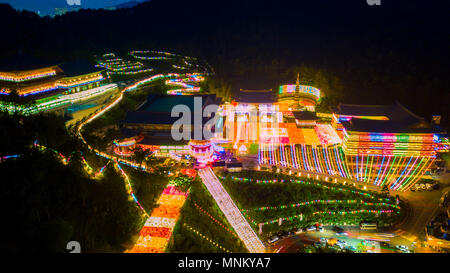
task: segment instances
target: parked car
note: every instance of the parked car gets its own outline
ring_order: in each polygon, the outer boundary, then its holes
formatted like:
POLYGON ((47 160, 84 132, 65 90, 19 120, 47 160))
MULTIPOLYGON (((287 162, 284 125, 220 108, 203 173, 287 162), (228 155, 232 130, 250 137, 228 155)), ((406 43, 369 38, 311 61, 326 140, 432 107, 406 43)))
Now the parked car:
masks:
POLYGON ((346 232, 336 232, 336 235, 339 236, 346 236, 349 234, 346 232))
POLYGON ((311 227, 306 228, 306 231, 315 231, 318 229, 314 226, 309 226, 311 227))
POLYGON ((268 243, 273 243, 279 240, 279 237, 275 236, 273 236, 269 238, 268 243))
POLYGON ((410 253, 410 251, 408 247, 403 245, 397 245, 396 248, 402 252, 405 253, 410 253))
POLYGON ((337 246, 338 245, 342 248, 346 246, 347 246, 347 242, 342 240, 338 240, 337 242, 337 246))

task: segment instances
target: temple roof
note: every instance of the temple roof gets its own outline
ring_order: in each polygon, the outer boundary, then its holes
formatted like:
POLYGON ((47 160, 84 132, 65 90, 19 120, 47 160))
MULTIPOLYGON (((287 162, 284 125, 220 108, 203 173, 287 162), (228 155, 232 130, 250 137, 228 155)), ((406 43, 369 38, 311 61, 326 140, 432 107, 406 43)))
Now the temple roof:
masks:
POLYGON ((66 62, 59 65, 59 67, 63 70, 65 75, 68 77, 72 77, 89 74, 96 72, 100 72, 106 69, 104 68, 95 67, 92 63, 87 60, 78 60, 76 61, 66 62))
POLYGON ((133 124, 162 124, 160 125, 169 124, 174 124, 172 123, 179 119, 180 118, 174 117, 169 116, 171 115, 164 112, 158 112, 136 111, 128 111, 126 114, 125 118, 120 122, 122 123, 133 124))
POLYGON ((194 98, 197 97, 202 99, 202 109, 208 105, 214 104, 218 105, 221 103, 221 99, 217 98, 215 94, 209 94, 205 95, 185 95, 181 96, 171 95, 151 95, 147 98, 146 102, 141 105, 136 111, 157 112, 165 112, 170 116, 171 111, 175 106, 180 105, 186 105, 193 113, 194 109, 194 98))
POLYGON ((420 121, 404 120, 395 121, 397 120, 378 120, 360 119, 354 118, 349 121, 342 121, 344 128, 348 131, 364 132, 383 133, 437 133, 443 131, 438 128, 422 120, 420 121))
POLYGON ((57 65, 57 62, 53 62, 48 60, 46 60, 22 53, 19 53, 15 55, 7 58, 0 59, 0 71, 3 72, 21 71, 32 70, 49 67, 57 65))
POLYGON ((345 104, 340 104, 335 108, 335 113, 339 115, 350 116, 384 116, 391 120, 398 120, 396 121, 405 120, 410 120, 411 122, 423 120, 423 118, 416 115, 399 103, 397 101, 395 104, 389 105, 367 105, 345 104))
POLYGON ((186 145, 190 142, 187 140, 181 140, 177 141, 170 137, 163 137, 151 136, 145 135, 143 139, 140 142, 139 140, 139 144, 150 145, 155 145, 159 146, 166 145, 166 146, 173 145, 186 145))
POLYGON ((392 105, 362 105, 340 104, 338 106, 335 113, 339 115, 348 116, 359 116, 366 117, 383 116, 388 118, 388 120, 378 120, 353 117, 351 120, 345 121, 341 121, 342 124, 347 131, 365 132, 384 133, 434 133, 443 132, 440 128, 425 121, 424 118, 420 117, 413 113, 398 102, 392 105))
MULTIPOLYGON (((120 121, 121 124, 126 125, 130 125, 134 124, 139 125, 139 124, 144 125, 172 125, 182 117, 171 117, 170 113, 164 112, 158 112, 136 111, 128 111, 124 119, 120 121)), ((201 129, 205 125, 207 121, 211 119, 210 117, 203 117, 202 120, 201 129)), ((195 126, 194 119, 194 114, 192 111, 191 120, 191 126, 195 126)), ((193 131, 195 127, 192 127, 193 131)), ((212 130, 214 133, 214 128, 212 130)))
POLYGON ((236 98, 237 103, 238 102, 247 103, 272 103, 277 101, 276 97, 272 90, 243 90, 241 89, 238 94, 236 98))
MULTIPOLYGON (((208 105, 220 103, 220 99, 213 95, 172 96, 174 95, 150 95, 145 103, 140 106, 137 111, 128 111, 124 119, 119 122, 126 127, 132 125, 172 125, 182 117, 172 117, 171 115, 172 107, 182 104, 187 106, 191 111, 191 116, 190 123, 192 127, 191 136, 192 140, 194 137, 194 131, 196 127, 194 116, 196 114, 194 111, 194 97, 202 97, 202 109, 208 105)), ((158 128, 153 129, 149 128, 147 131, 142 127, 146 137, 152 136, 153 137, 159 137, 162 141, 171 142, 166 139, 171 139, 170 129, 158 128)), ((202 117, 200 130, 202 130, 207 121, 211 120, 211 117, 202 117)), ((214 132, 216 128, 212 127, 212 132, 214 132)))
POLYGON ((294 111, 293 114, 295 118, 295 119, 300 120, 317 120, 317 116, 315 112, 307 111, 294 111))

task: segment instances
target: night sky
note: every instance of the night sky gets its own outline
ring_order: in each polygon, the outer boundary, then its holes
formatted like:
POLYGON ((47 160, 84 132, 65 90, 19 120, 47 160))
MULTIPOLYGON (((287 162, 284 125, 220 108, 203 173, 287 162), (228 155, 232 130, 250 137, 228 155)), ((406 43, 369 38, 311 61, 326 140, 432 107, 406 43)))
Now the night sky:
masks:
MULTIPOLYGON (((7 3, 17 9, 24 9, 33 11, 37 12, 39 11, 41 15, 52 15, 54 12, 54 8, 68 7, 67 0, 0 0, 0 3, 7 3)), ((131 1, 129 0, 79 0, 81 3, 81 8, 101 8, 115 5, 131 1)))

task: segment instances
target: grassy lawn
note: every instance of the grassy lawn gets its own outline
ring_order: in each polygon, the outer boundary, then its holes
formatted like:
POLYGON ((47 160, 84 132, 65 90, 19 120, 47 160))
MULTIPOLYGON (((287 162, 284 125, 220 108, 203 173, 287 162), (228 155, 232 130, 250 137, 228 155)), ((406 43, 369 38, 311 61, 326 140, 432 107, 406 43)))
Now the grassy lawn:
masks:
POLYGON ((148 214, 151 214, 152 210, 157 206, 156 202, 164 189, 167 185, 169 181, 169 177, 154 173, 150 173, 135 169, 127 166, 121 165, 125 172, 128 176, 130 180, 135 194, 138 200, 144 208, 148 214))

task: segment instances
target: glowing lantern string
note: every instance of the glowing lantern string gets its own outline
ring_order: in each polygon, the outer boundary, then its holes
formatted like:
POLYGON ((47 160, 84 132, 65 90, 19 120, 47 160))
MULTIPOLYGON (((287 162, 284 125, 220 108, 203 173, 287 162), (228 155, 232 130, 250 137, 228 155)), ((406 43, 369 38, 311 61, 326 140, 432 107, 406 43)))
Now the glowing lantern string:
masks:
POLYGON ((274 206, 268 206, 256 208, 242 210, 240 210, 244 212, 257 211, 276 210, 280 209, 293 208, 309 205, 318 204, 337 204, 341 203, 354 204, 362 204, 368 206, 389 206, 395 208, 400 209, 400 207, 394 204, 384 203, 376 203, 366 202, 362 200, 310 200, 312 201, 307 201, 300 203, 286 205, 274 206))
POLYGON ((235 236, 237 236, 237 234, 224 225, 219 221, 212 216, 202 208, 194 202, 195 207, 203 213, 207 215, 210 218, 217 224, 219 225, 226 230, 235 236))
MULTIPOLYGON (((295 183, 315 186, 320 187, 331 190, 337 191, 348 192, 365 196, 367 197, 376 199, 382 201, 390 201, 390 199, 388 198, 377 198, 372 194, 365 192, 356 190, 352 190, 344 188, 332 186, 328 186, 318 182, 311 182, 300 180, 291 179, 287 181, 289 181, 292 183, 295 183)), ((235 181, 244 182, 253 182, 266 184, 279 183, 285 183, 286 181, 284 180, 279 180, 275 179, 271 180, 262 180, 247 178, 240 178, 232 176, 231 175, 231 180, 235 181)), ((219 176, 220 179, 225 180, 227 178, 223 176, 219 176)))
POLYGON ((228 253, 230 253, 232 252, 228 250, 223 247, 209 238, 204 235, 195 229, 188 225, 184 223, 183 226, 184 226, 191 231, 196 234, 210 243, 214 246, 217 247, 222 250, 228 253))
POLYGON ((129 194, 130 194, 134 201, 140 208, 147 217, 149 217, 148 213, 145 210, 136 197, 133 191, 132 186, 130 180, 128 176, 120 166, 121 165, 117 162, 115 162, 117 167, 121 173, 124 178, 126 183, 126 187, 129 194))
MULTIPOLYGON (((426 162, 418 159, 424 156, 433 160, 436 158, 427 154, 423 154, 423 150, 419 154, 413 153, 371 154, 372 150, 362 153, 356 153, 348 152, 348 147, 342 148, 339 144, 329 145, 325 145, 285 144, 281 143, 277 144, 269 143, 271 144, 260 144, 258 156, 258 162, 262 164, 277 165, 290 168, 307 170, 329 175, 338 175, 345 178, 352 179, 367 183, 371 183, 377 186, 382 186, 386 184, 393 190, 406 191, 412 181, 413 184, 417 182, 421 175, 413 175, 415 170, 422 169, 426 162)), ((311 138, 307 133, 304 137, 311 138)), ((418 141, 423 139, 418 136, 418 141)), ((326 129, 316 129, 319 130, 328 130, 326 129)), ((382 145, 388 145, 388 143, 382 145)))
MULTIPOLYGON (((382 214, 386 214, 395 212, 392 210, 372 210, 360 209, 362 210, 346 211, 319 211, 313 212, 313 216, 321 214, 326 215, 344 215, 353 214, 363 213, 382 214)), ((283 221, 291 221, 297 218, 303 218, 303 214, 297 214, 299 215, 294 215, 289 217, 279 218, 260 223, 258 224, 269 224, 278 223, 280 219, 283 221)), ((252 219, 246 214, 247 218, 255 225, 259 225, 252 219)))

